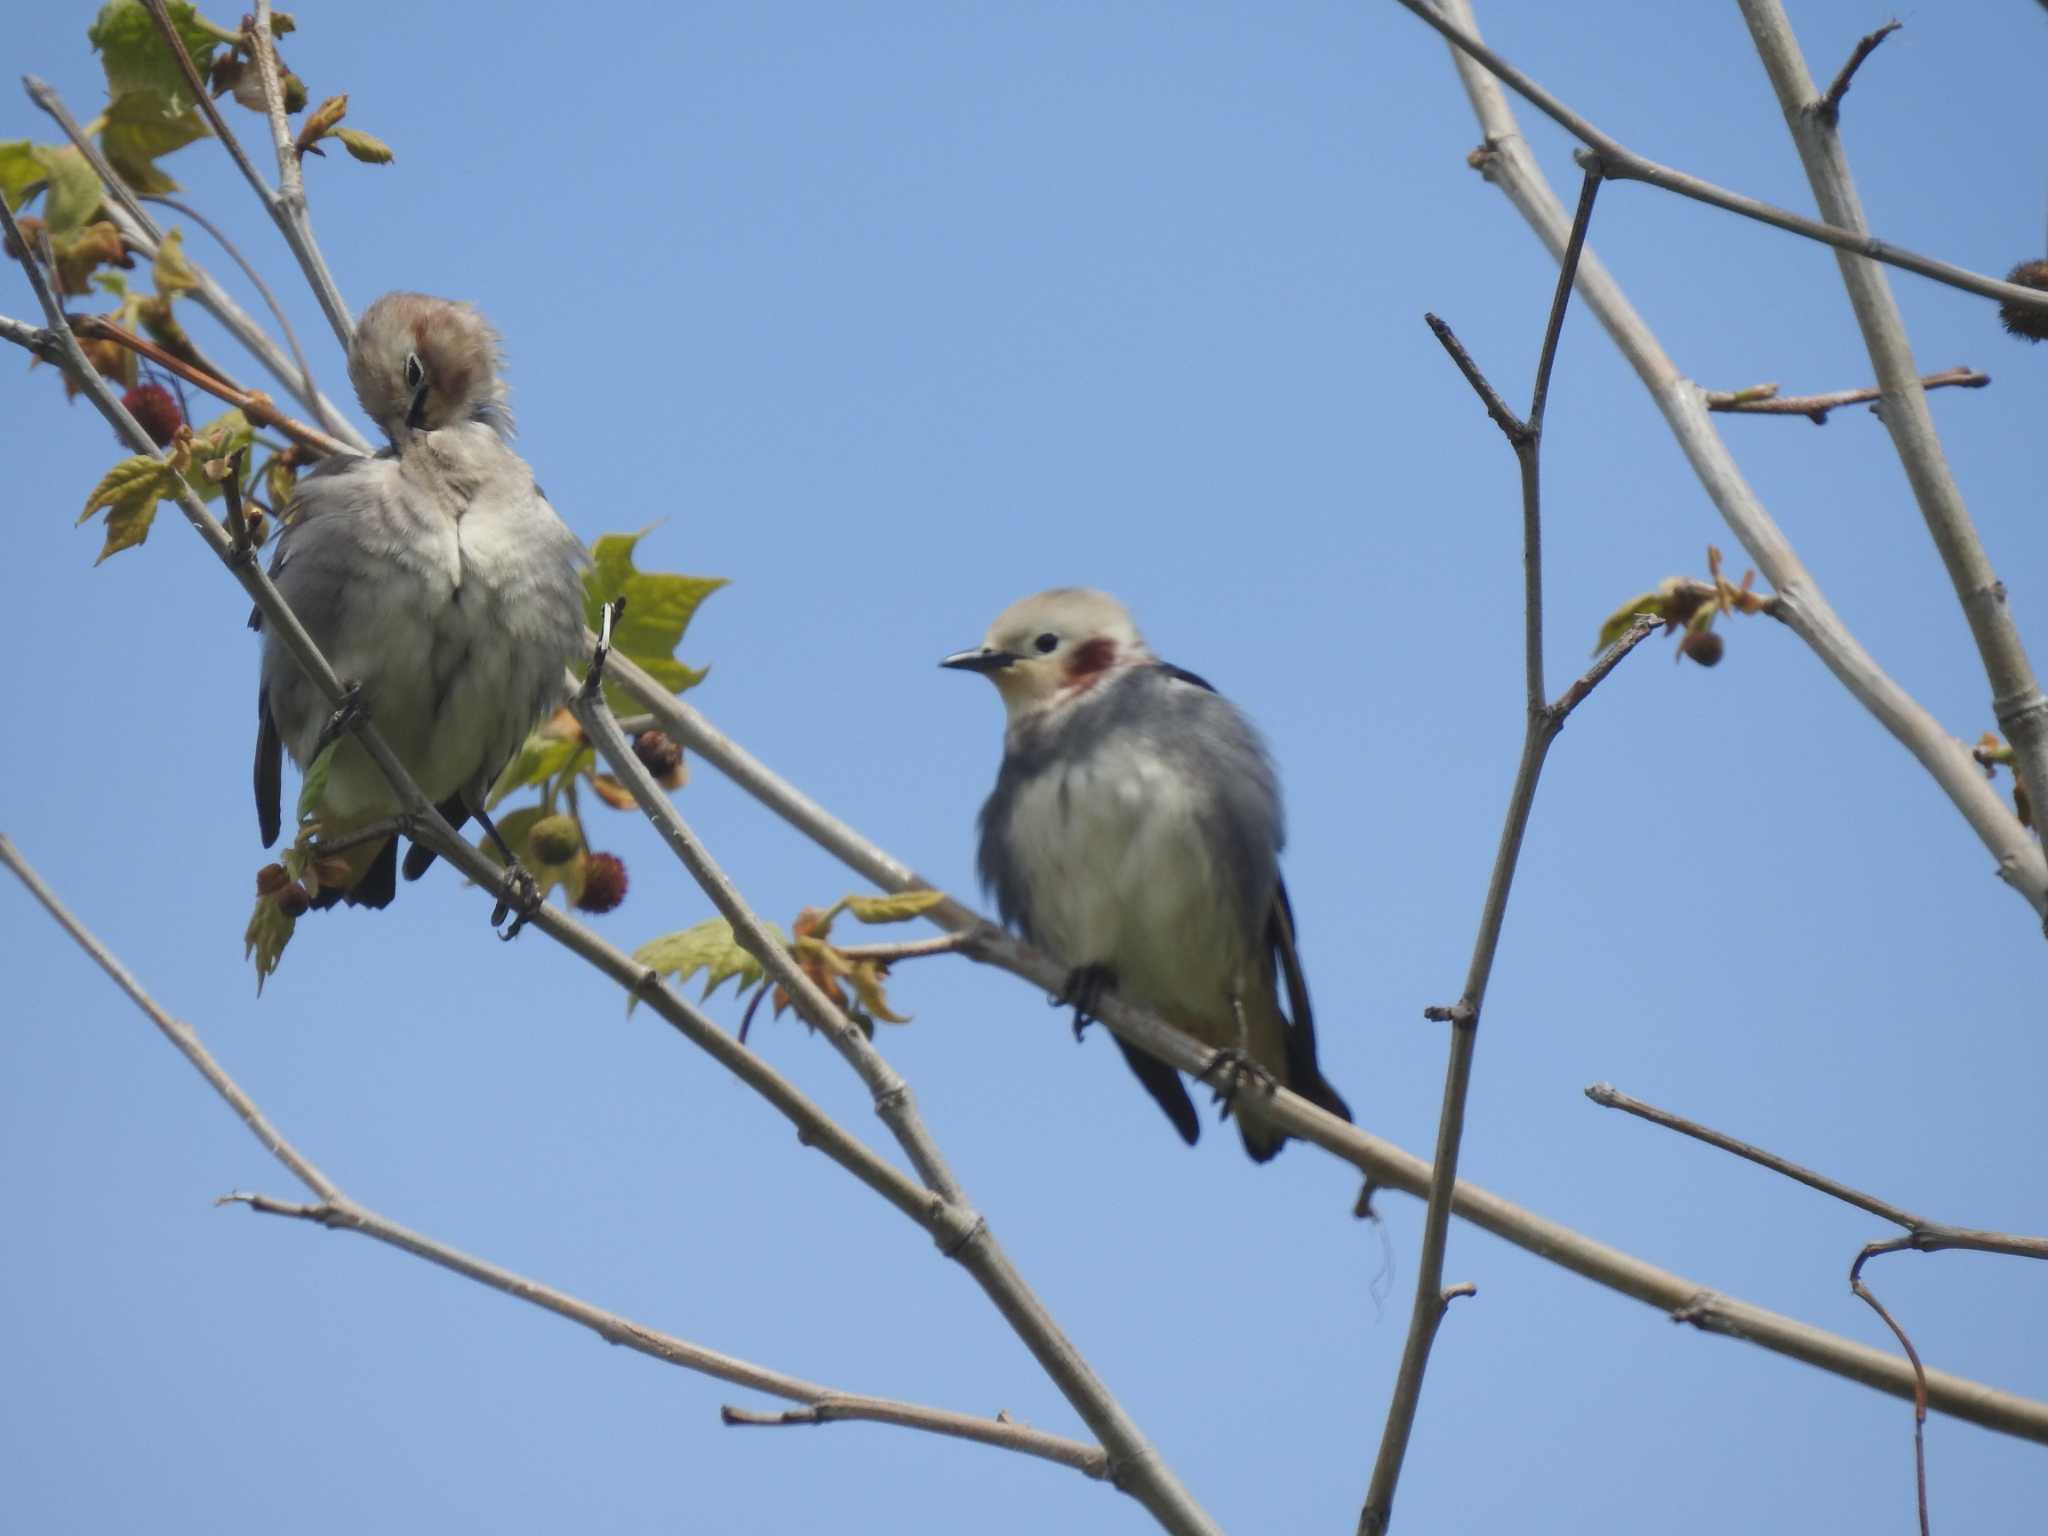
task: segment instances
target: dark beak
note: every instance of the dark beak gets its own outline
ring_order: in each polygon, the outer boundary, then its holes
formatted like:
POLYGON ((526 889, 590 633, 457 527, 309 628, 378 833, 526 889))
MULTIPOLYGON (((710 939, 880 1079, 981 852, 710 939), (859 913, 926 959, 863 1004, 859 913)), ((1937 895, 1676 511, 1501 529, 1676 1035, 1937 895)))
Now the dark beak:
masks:
POLYGON ((414 431, 422 430, 424 426, 425 408, 429 385, 423 382, 414 394, 406 419, 407 426, 414 431))
POLYGON ((1019 659, 1015 654, 987 647, 980 647, 953 653, 943 658, 939 664, 943 668, 957 669, 988 674, 1002 670, 1019 659))

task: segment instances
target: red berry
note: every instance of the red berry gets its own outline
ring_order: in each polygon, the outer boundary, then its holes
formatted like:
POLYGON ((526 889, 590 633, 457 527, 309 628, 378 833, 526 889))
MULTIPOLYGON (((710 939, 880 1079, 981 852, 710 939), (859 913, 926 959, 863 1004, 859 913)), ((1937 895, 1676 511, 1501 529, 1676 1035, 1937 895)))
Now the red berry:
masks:
POLYGON ((169 446, 184 419, 176 400, 162 385, 146 382, 129 389, 122 397, 123 405, 159 447, 169 446))
POLYGON ((627 871, 621 859, 611 853, 588 853, 584 859, 582 891, 575 904, 583 911, 599 914, 614 910, 623 900, 628 888, 627 871))

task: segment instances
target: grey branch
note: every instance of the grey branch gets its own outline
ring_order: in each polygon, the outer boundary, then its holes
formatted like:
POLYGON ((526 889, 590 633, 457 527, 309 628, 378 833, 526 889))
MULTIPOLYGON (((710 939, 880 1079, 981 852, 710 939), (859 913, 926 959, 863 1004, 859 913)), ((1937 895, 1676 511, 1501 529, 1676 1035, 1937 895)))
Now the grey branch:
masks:
POLYGON ((1098 1479, 1106 1475, 1108 1460, 1101 1448, 1019 1425, 899 1401, 848 1394, 709 1349, 650 1328, 414 1232, 353 1201, 277 1129, 206 1048, 190 1025, 163 1010, 110 950, 69 911, 4 835, 0 835, 0 860, 203 1077, 260 1143, 319 1199, 313 1204, 290 1202, 259 1194, 234 1193, 216 1203, 239 1203, 259 1212, 310 1221, 334 1229, 356 1232, 586 1327, 608 1342, 723 1381, 801 1403, 840 1418, 860 1418, 975 1441, 1056 1462, 1098 1479))
POLYGON ((1585 1089, 1587 1097, 1601 1106, 1617 1109, 1752 1162, 1905 1229, 1907 1236, 1872 1246, 1884 1252, 1912 1250, 1924 1253, 1956 1249, 2048 1260, 2048 1238, 1957 1227, 1923 1217, 1749 1143, 1620 1092, 1610 1084, 1598 1083, 1585 1089))
MULTIPOLYGON (((1808 416, 1815 424, 1825 424, 1830 411, 1847 406, 1879 401, 1884 391, 1877 387, 1862 387, 1808 396, 1782 396, 1776 384, 1764 384, 1733 391, 1706 391, 1704 398, 1707 410, 1739 414, 1808 416)), ((1990 375, 1964 365, 1922 376, 1918 381, 1923 390, 1944 387, 1983 388, 1991 382, 1990 375)))
MULTIPOLYGON (((1849 692, 1920 762, 1993 856, 1997 873, 2040 914, 2048 916, 2048 857, 1971 759, 1968 748, 1952 736, 1866 652, 1829 604, 1819 585, 1743 476, 1714 424, 1699 387, 1678 369, 1595 253, 1582 256, 1577 283, 1580 296, 1639 375, 1725 521, 1778 595, 1774 612, 1809 646, 1849 692)), ((1494 74, 1460 47, 1451 54, 1487 141, 1473 163, 1504 193, 1555 256, 1564 250, 1570 221, 1524 140, 1494 74)), ((1468 0, 1441 0, 1442 11, 1468 41, 1477 32, 1468 0)))
MULTIPOLYGON (((945 1254, 966 1268, 1109 1453, 1117 1485, 1136 1498, 1171 1532, 1211 1532, 1217 1529, 1009 1261, 986 1221, 973 1211, 920 1116, 908 1084, 761 923, 630 747, 599 689, 580 690, 573 707, 588 737, 662 837, 732 927, 736 937, 834 1046, 867 1086, 879 1113, 933 1195, 927 1226, 945 1254)), ((625 658, 610 651, 605 665, 618 668, 625 658)))
POLYGON ((2048 293, 1985 276, 1874 238, 1861 231, 1819 222, 1721 187, 1636 154, 1597 128, 1480 40, 1466 0, 1396 0, 1448 40, 1452 46, 1587 146, 1609 179, 1641 181, 1803 237, 1909 270, 1944 284, 2033 311, 2048 313, 2048 293))
MULTIPOLYGON (((293 398, 357 452, 368 454, 372 447, 333 402, 319 392, 300 356, 288 359, 282 350, 216 281, 206 267, 187 256, 199 284, 191 296, 225 328, 293 398)), ((110 210, 125 242, 153 260, 164 233, 105 160, 97 145, 85 134, 52 87, 34 76, 23 76, 24 87, 32 102, 49 115, 94 169, 112 203, 110 210)))
POLYGON ((1075 1469, 1100 1480, 1109 1476, 1109 1457, 1100 1448, 1018 1424, 1001 1415, 992 1420, 877 1399, 836 1393, 799 1408, 767 1414, 727 1405, 720 1410, 723 1423, 733 1426, 781 1427, 798 1425, 813 1426, 850 1421, 902 1424, 1022 1451, 1075 1469), (914 1420, 903 1417, 906 1407, 918 1417, 914 1420))
POLYGON ((1849 89, 1855 74, 1869 56, 1892 33, 1901 29, 1902 23, 1895 18, 1862 37, 1843 66, 1812 110, 1824 122, 1832 126, 1838 121, 1841 101, 1849 89))
MULTIPOLYGON (((1847 251, 1837 252, 1841 276, 1883 394, 1881 415, 1968 623, 1990 686, 1992 708, 2000 729, 2014 748, 2016 772, 2036 804, 2048 804, 2048 696, 2040 688, 2009 604, 1945 457, 1918 375, 1900 311, 1881 268, 1847 251)), ((1818 205, 1832 225, 1860 234, 1867 226, 1833 115, 1815 109, 1816 91, 1780 0, 1740 0, 1741 8, 1778 99, 1818 205)))
MULTIPOLYGON (((1463 1179, 1454 1190, 1453 1214, 1551 1263, 1708 1332, 1733 1337, 1905 1399, 1915 1396, 1915 1378, 1896 1357, 1720 1292, 1572 1230, 1463 1179)), ((886 892, 934 888, 915 870, 824 809, 630 661, 614 651, 606 673, 674 738, 803 835, 886 892)), ((1284 1133, 1320 1147, 1359 1170, 1373 1185, 1425 1196, 1433 1176, 1429 1163, 1390 1142, 1338 1119, 1282 1088, 1256 1102, 1256 1111, 1284 1133)), ((957 899, 946 897, 924 914, 931 923, 964 937, 963 953, 1024 979, 1050 995, 1061 990, 1066 972, 1049 957, 1003 932, 957 899)), ((1939 1371, 1928 1376, 1929 1402, 1943 1413, 2048 1445, 2048 1404, 1939 1371)), ((1213 1054, 1155 1016, 1110 994, 1100 1002, 1100 1019, 1113 1033, 1182 1071, 1200 1073, 1213 1054)), ((1583 264, 1578 292, 1587 292, 1583 264)))
POLYGON ((1606 672, 1658 626, 1644 615, 1611 650, 1615 657, 1554 706, 1546 702, 1542 634, 1541 445, 1549 388, 1560 336, 1601 179, 1598 168, 1587 171, 1550 306, 1527 418, 1516 420, 1444 322, 1430 315, 1428 322, 1486 406, 1515 455, 1520 473, 1525 585, 1525 729, 1523 746, 1459 1002, 1430 1014, 1453 1025, 1410 1321, 1377 1456, 1358 1520, 1359 1536, 1378 1536, 1387 1530, 1435 1336, 1448 1309, 1443 1272, 1478 1027, 1521 848, 1547 752, 1569 713, 1606 672))

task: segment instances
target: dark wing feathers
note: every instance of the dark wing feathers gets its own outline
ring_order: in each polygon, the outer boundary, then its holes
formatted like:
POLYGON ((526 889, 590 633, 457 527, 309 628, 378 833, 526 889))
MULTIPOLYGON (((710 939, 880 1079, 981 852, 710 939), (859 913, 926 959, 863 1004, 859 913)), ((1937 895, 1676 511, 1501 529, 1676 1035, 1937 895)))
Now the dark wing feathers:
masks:
POLYGON ((1289 1087, 1328 1112, 1348 1122, 1353 1118, 1347 1104, 1322 1075, 1317 1057, 1313 1016, 1296 942, 1294 918, 1285 885, 1279 882, 1268 923, 1268 937, 1287 996, 1289 1026, 1287 1043, 1289 1087))
POLYGON ((281 763, 283 752, 282 742, 269 707, 267 693, 259 689, 259 728, 254 761, 254 792, 263 846, 267 848, 275 843, 281 828, 281 763))
POLYGON ((1180 1073, 1174 1068, 1149 1056, 1134 1046, 1118 1038, 1116 1042, 1134 1074, 1171 1121, 1185 1143, 1195 1145, 1199 1137, 1199 1120, 1180 1073))

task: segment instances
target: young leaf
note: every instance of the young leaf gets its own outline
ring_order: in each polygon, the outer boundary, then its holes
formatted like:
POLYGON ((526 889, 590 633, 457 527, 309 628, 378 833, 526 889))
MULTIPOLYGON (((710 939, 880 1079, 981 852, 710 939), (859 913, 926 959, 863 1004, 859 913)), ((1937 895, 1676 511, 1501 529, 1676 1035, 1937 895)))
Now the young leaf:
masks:
POLYGON ((346 114, 349 97, 344 93, 326 99, 306 117, 294 141, 294 152, 301 158, 320 140, 330 134, 346 114))
POLYGON ((249 447, 253 437, 252 427, 239 408, 231 408, 195 431, 190 444, 192 461, 185 477, 189 486, 205 501, 215 500, 223 493, 221 483, 209 477, 202 466, 209 460, 228 458, 238 451, 249 447))
MULTIPOLYGON (((178 62, 162 39, 141 0, 107 0, 88 32, 88 41, 101 55, 110 101, 117 103, 131 92, 152 92, 161 96, 175 112, 194 106, 195 98, 178 62)), ((166 12, 203 79, 218 41, 198 17, 189 0, 168 0, 166 12)))
POLYGON ((102 188, 97 175, 76 148, 67 145, 60 147, 37 147, 33 152, 49 183, 42 210, 53 240, 83 228, 98 210, 102 200, 102 188))
POLYGON ((921 888, 884 896, 848 896, 842 904, 859 921, 869 924, 885 924, 905 921, 923 914, 945 899, 944 892, 921 888))
POLYGON ((160 194, 178 191, 179 184, 156 166, 156 160, 210 133, 196 109, 188 106, 179 111, 168 98, 154 91, 135 91, 114 99, 101 121, 101 148, 117 175, 137 193, 160 194))
MULTIPOLYGON (((743 993, 764 979, 760 963, 737 942, 728 923, 722 918, 712 918, 679 932, 653 939, 635 950, 632 958, 679 982, 686 982, 700 969, 707 973, 702 997, 706 999, 727 979, 739 978, 737 992, 743 993)), ((765 925, 778 943, 788 942, 778 927, 765 925)), ((629 998, 629 1013, 637 1000, 629 998)))
POLYGON ((911 1016, 894 1014, 889 1007, 881 979, 880 966, 870 959, 854 965, 850 968, 848 978, 860 1002, 863 1013, 881 1021, 899 1025, 911 1023, 911 1016))
POLYGON ((374 164, 390 164, 394 158, 393 151, 381 140, 356 128, 341 127, 334 131, 333 136, 341 141, 348 153, 358 161, 374 164))
POLYGON ((260 997, 265 980, 278 968, 284 950, 292 938, 296 921, 280 909, 279 904, 268 895, 259 895, 245 934, 245 958, 254 960, 260 997))
POLYGON ((338 738, 326 745, 305 770, 296 809, 296 819, 303 824, 313 818, 325 793, 334 757, 342 742, 338 738))
POLYGON ((177 483, 177 470, 165 461, 149 455, 139 455, 122 460, 104 475, 89 497, 78 522, 82 524, 103 506, 108 509, 106 539, 96 564, 123 549, 142 543, 146 538, 158 500, 177 483))
POLYGON ((188 291, 198 286, 198 277, 182 250, 182 231, 173 228, 163 237, 153 264, 153 282, 157 296, 167 299, 179 292, 188 291))
POLYGON ((22 205, 29 188, 47 180, 48 174, 37 155, 35 146, 28 139, 0 141, 0 193, 10 211, 18 210, 22 205))
MULTIPOLYGON (((624 595, 628 604, 614 631, 615 648, 677 693, 701 682, 707 672, 689 668, 673 656, 700 602, 727 582, 722 578, 700 578, 636 570, 633 560, 635 547, 647 530, 633 535, 615 534, 599 538, 593 550, 593 565, 585 574, 586 621, 596 629, 600 607, 624 595)), ((620 714, 631 710, 631 701, 607 683, 607 697, 620 714)))

